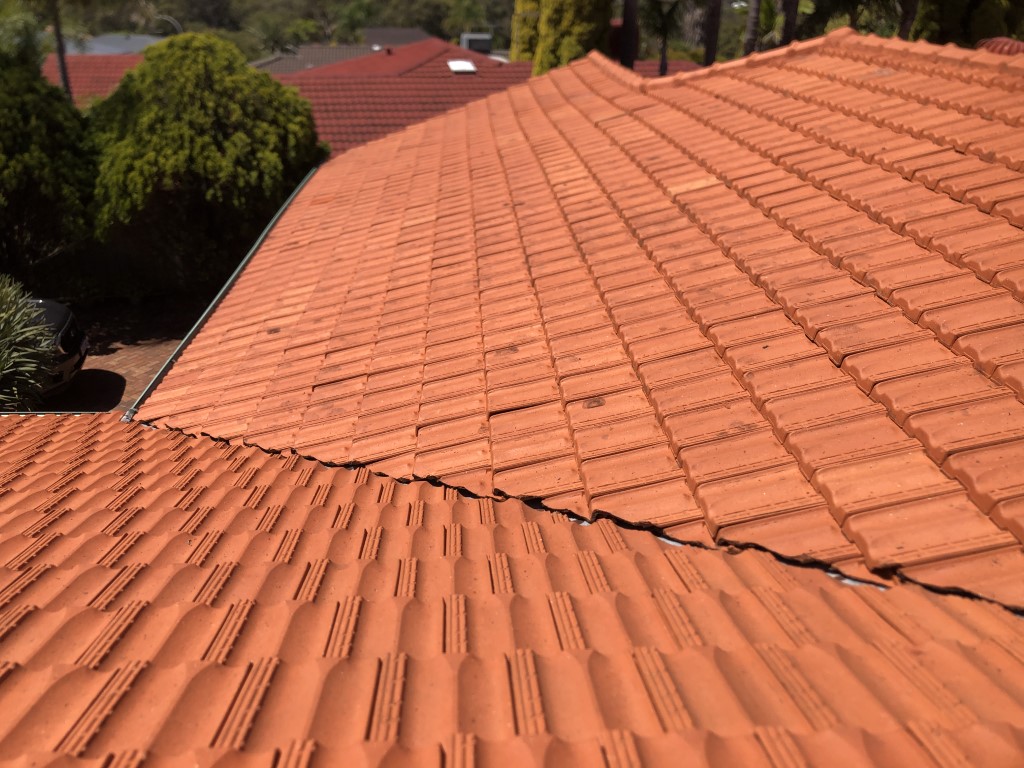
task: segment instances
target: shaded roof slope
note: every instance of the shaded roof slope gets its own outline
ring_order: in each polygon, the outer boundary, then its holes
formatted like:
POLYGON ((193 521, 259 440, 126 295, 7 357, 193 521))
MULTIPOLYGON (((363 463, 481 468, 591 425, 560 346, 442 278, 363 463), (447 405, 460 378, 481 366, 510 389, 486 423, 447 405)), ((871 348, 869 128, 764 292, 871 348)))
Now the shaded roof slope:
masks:
POLYGON ((320 138, 329 143, 333 152, 338 153, 400 130, 411 124, 427 119, 522 82, 531 76, 530 64, 504 64, 433 38, 425 41, 298 73, 278 76, 281 82, 297 87, 301 95, 310 101, 320 138), (475 74, 455 74, 446 66, 449 59, 470 59, 478 66, 475 74))
POLYGON ((251 62, 251 66, 274 75, 293 73, 327 65, 373 53, 375 49, 369 44, 345 44, 335 45, 313 44, 298 45, 293 52, 283 52, 257 61, 251 62))
POLYGON ((551 506, 657 528, 678 539, 753 544, 790 556, 831 562, 850 573, 892 574, 1024 606, 1024 231, 1024 59, 843 33, 668 80, 645 81, 596 56, 342 156, 324 167, 294 202, 216 311, 139 412, 143 420, 338 462, 360 461, 395 477, 434 477, 484 493, 541 498, 551 506))
POLYGON ((519 503, 472 499, 427 483, 399 484, 369 473, 119 422, 114 416, 0 417, 0 760, 37 765, 62 757, 72 765, 270 764, 279 766, 416 764, 777 766, 1016 765, 1024 743, 1024 623, 997 606, 902 586, 887 590, 848 587, 818 571, 784 566, 762 552, 734 554, 667 545, 644 532, 623 530, 606 521, 589 526, 519 503))
POLYGON ((138 54, 148 47, 164 39, 162 36, 146 34, 116 32, 103 34, 82 40, 72 39, 66 41, 69 50, 75 54, 96 55, 109 55, 138 54))
MULTIPOLYGON (((94 100, 105 98, 117 88, 126 73, 142 62, 143 54, 78 54, 66 56, 67 67, 73 96, 76 104, 80 106, 86 106, 94 100)), ((49 54, 44 61, 41 73, 53 84, 60 87, 61 83, 56 54, 49 54)))

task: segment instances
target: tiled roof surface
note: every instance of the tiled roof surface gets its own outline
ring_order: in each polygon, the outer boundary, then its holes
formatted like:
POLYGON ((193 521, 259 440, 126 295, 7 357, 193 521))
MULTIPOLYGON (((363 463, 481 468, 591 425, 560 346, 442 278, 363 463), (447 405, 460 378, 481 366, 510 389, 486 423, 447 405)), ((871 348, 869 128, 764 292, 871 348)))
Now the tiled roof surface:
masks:
MULTIPOLYGON (((135 67, 143 60, 143 54, 81 54, 66 56, 69 77, 73 96, 76 104, 87 107, 94 100, 104 98, 114 91, 120 83, 126 72, 135 67)), ((50 53, 43 62, 42 73, 52 84, 60 87, 61 83, 56 55, 50 53)))
POLYGON ((360 461, 394 477, 435 477, 478 492, 542 498, 551 506, 661 529, 679 540, 757 545, 787 556, 829 562, 851 574, 891 574, 1024 606, 1024 231, 1024 59, 843 33, 671 79, 646 81, 596 56, 353 151, 324 166, 297 198, 213 315, 139 412, 142 420, 338 462, 360 461))
POLYGON ((371 54, 375 51, 372 46, 365 44, 337 45, 306 44, 297 47, 295 53, 282 53, 251 63, 252 66, 272 74, 287 74, 301 71, 371 54))
POLYGON ((1007 55, 1019 55, 1024 54, 1024 41, 1006 37, 998 37, 980 41, 977 47, 991 52, 1007 55))
POLYGON ((473 499, 425 482, 402 484, 369 473, 117 421, 114 416, 0 417, 0 759, 7 764, 103 765, 502 765, 921 766, 1017 766, 1024 741, 1024 623, 999 606, 900 585, 888 590, 843 585, 820 571, 785 566, 763 552, 729 553, 668 545, 645 532, 621 529, 606 520, 589 526, 517 502, 473 499))
POLYGON ((411 125, 525 81, 531 74, 530 64, 504 64, 439 40, 431 39, 352 60, 279 77, 286 84, 296 86, 302 96, 310 101, 319 136, 337 153, 393 133, 411 125), (478 66, 476 74, 453 74, 446 64, 449 59, 470 59, 478 66))

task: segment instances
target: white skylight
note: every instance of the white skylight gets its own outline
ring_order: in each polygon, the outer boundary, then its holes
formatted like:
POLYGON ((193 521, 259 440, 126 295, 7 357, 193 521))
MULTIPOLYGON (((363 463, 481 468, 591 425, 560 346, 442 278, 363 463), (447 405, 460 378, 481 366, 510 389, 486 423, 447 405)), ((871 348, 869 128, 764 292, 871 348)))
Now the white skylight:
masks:
POLYGON ((471 74, 476 73, 477 70, 475 64, 469 60, 459 59, 447 60, 447 64, 451 72, 458 74, 471 74))

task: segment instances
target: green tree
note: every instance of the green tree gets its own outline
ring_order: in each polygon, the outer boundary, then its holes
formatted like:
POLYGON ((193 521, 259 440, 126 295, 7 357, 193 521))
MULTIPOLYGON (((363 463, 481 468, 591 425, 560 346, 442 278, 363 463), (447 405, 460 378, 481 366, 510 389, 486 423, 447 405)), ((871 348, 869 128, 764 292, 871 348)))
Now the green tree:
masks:
POLYGON ((746 25, 744 36, 743 51, 745 56, 756 50, 761 19, 761 8, 762 0, 748 0, 748 9, 746 25))
POLYGON ((816 0, 813 11, 801 19, 800 37, 813 37, 842 26, 849 26, 861 32, 868 32, 888 37, 896 34, 899 29, 902 14, 900 0, 816 0))
POLYGON ((375 17, 376 12, 373 0, 350 0, 341 5, 332 34, 332 39, 341 43, 352 43, 357 42, 361 39, 362 29, 370 23, 375 17))
POLYGON ((536 50, 540 9, 539 0, 516 0, 513 12, 511 38, 510 57, 511 61, 532 61, 536 50))
POLYGON ((668 58, 668 45, 669 39, 681 33, 683 4, 682 0, 663 3, 659 0, 641 0, 639 9, 641 25, 648 33, 652 34, 658 39, 660 60, 659 74, 663 76, 667 74, 668 58))
POLYGON ((611 9, 611 0, 541 0, 538 28, 538 39, 534 57, 533 74, 541 74, 552 68, 563 65, 584 55, 591 50, 606 47, 610 27, 611 9))
POLYGON ((481 0, 447 0, 447 15, 443 24, 446 34, 451 38, 457 39, 462 32, 478 31, 485 23, 485 10, 481 0))
POLYGON ((1020 3, 1007 0, 920 0, 920 6, 914 26, 913 35, 939 44, 952 43, 972 48, 979 40, 999 36, 1024 36, 1024 10, 1020 3))
POLYGON ((96 187, 98 233, 108 247, 139 275, 177 287, 219 285, 304 174, 326 156, 318 141, 308 103, 267 75, 249 67, 238 49, 212 34, 180 34, 147 49, 144 61, 124 79, 116 92, 93 109, 92 124, 100 156, 96 187))
POLYGON ((0 274, 0 411, 27 410, 38 402, 48 377, 53 355, 51 349, 52 332, 40 321, 38 309, 30 303, 30 298, 21 285, 8 275, 0 274))
POLYGON ((0 223, 0 272, 15 274, 22 280, 35 284, 51 260, 75 247, 89 236, 87 213, 95 171, 94 157, 87 144, 84 120, 72 104, 40 75, 38 59, 35 54, 22 50, 0 54, 0 223))
POLYGON ((715 62, 717 57, 722 16, 722 5, 725 0, 708 0, 703 23, 702 36, 704 47, 703 64, 708 67, 715 62))

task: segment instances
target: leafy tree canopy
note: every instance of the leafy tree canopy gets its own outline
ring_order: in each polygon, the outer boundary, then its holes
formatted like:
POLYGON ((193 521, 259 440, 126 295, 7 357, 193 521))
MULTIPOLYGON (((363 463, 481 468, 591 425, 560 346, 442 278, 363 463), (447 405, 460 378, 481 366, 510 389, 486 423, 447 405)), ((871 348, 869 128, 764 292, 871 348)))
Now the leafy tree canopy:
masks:
POLYGON ((38 59, 30 48, 0 51, 0 222, 0 271, 15 274, 22 280, 31 282, 47 261, 73 247, 88 235, 87 212, 95 171, 93 153, 88 149, 83 118, 60 90, 47 83, 40 73, 38 59))
POLYGON ((611 0, 541 0, 537 44, 534 56, 534 74, 541 74, 552 68, 563 65, 586 54, 589 50, 606 48, 611 20, 611 0))
POLYGON ((537 43, 538 26, 540 13, 540 5, 538 0, 516 0, 512 18, 512 30, 510 50, 510 57, 512 61, 532 61, 537 43))
POLYGON ((143 243, 169 281, 222 280, 301 178, 326 155, 318 142, 309 105, 293 91, 247 65, 239 49, 213 35, 186 33, 149 47, 141 64, 127 75, 115 94, 92 109, 95 140, 102 149, 96 183, 97 223, 100 235, 116 247, 119 242, 143 243))
POLYGON ((1024 37, 1024 5, 1018 0, 922 0, 914 27, 914 36, 938 43, 952 43, 969 47, 983 39, 1001 36, 1024 37))

